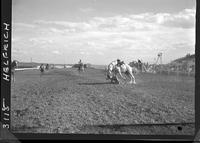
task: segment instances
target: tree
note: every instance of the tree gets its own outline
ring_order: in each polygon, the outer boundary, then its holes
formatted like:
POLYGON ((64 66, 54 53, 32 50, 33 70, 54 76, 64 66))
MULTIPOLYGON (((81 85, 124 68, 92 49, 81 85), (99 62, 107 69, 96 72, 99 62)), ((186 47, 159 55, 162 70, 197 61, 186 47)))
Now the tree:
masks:
POLYGON ((190 53, 189 52, 186 56, 186 57, 190 57, 190 53))

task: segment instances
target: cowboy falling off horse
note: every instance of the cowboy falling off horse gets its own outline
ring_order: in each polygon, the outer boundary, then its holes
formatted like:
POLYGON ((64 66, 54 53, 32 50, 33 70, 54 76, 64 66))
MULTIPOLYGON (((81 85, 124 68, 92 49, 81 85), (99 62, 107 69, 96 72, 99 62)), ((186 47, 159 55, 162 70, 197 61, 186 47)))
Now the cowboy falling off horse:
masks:
POLYGON ((118 59, 115 61, 111 62, 108 66, 106 70, 107 70, 107 78, 105 79, 110 80, 111 80, 111 83, 116 83, 120 84, 119 80, 117 76, 118 73, 122 79, 123 77, 124 81, 126 78, 121 74, 123 73, 127 75, 129 78, 130 76, 130 82, 128 83, 132 84, 136 84, 135 78, 133 74, 133 72, 136 73, 138 72, 136 68, 133 68, 129 65, 119 59, 118 59))

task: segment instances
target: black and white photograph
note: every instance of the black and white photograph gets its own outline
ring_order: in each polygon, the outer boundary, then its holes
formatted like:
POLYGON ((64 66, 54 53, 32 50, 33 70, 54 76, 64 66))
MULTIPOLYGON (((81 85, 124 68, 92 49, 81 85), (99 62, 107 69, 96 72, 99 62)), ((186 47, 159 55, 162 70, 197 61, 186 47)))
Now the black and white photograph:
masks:
POLYGON ((13 133, 60 134, 131 135, 195 135, 195 34, 196 0, 190 0, 70 0, 12 0, 12 25, 11 74, 11 130, 13 133))

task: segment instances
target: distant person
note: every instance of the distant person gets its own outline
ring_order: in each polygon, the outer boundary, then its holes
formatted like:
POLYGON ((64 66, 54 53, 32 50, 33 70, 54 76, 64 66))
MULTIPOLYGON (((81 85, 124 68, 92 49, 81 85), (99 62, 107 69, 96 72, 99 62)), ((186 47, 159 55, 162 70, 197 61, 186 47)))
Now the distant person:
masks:
POLYGON ((44 64, 41 64, 39 70, 40 68, 40 72, 43 73, 45 69, 44 66, 44 64))
POLYGON ((84 65, 81 60, 81 58, 78 63, 78 70, 79 72, 83 72, 84 70, 84 65))
POLYGON ((119 66, 121 62, 121 60, 119 59, 117 59, 117 66, 119 66))
POLYGON ((49 70, 49 64, 46 64, 46 65, 45 69, 48 70, 49 70))
POLYGON ((142 72, 142 64, 141 60, 138 59, 138 66, 140 67, 138 67, 142 72))

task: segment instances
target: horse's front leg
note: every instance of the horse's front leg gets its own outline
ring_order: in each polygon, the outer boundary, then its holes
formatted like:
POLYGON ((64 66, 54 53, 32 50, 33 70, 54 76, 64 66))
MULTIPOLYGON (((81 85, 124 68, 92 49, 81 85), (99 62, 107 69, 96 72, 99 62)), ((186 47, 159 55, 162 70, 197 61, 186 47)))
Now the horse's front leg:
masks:
POLYGON ((120 70, 119 72, 119 75, 124 79, 126 79, 122 74, 120 70))
POLYGON ((118 66, 117 69, 116 73, 117 71, 116 75, 118 73, 119 74, 121 78, 126 79, 123 75, 122 76, 121 70, 118 66))
POLYGON ((135 77, 134 78, 133 74, 130 74, 131 81, 128 83, 133 84, 131 83, 136 84, 135 77))
POLYGON ((115 83, 120 84, 120 82, 117 76, 115 78, 115 83))

